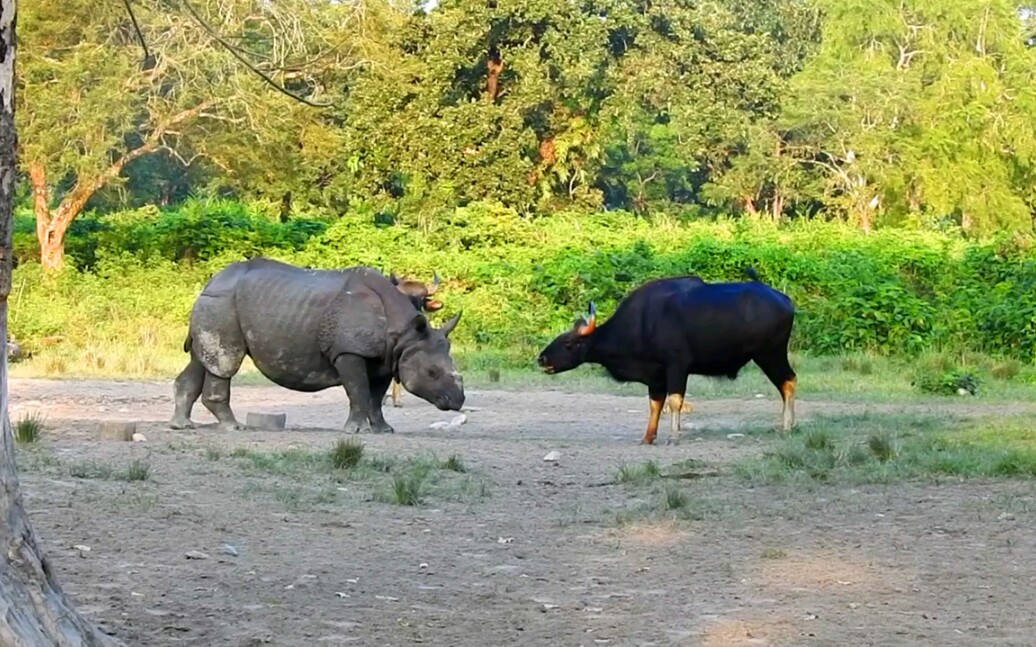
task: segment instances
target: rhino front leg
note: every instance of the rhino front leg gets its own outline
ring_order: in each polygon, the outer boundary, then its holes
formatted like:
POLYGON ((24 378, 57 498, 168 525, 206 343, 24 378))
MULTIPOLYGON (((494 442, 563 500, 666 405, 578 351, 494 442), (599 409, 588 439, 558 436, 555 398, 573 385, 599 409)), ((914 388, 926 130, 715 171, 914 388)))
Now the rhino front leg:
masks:
POLYGON ((203 365, 192 355, 189 363, 178 376, 174 382, 175 411, 169 425, 173 429, 189 429, 195 427, 190 418, 194 405, 202 393, 206 373, 203 365))
POLYGON ((241 429, 241 426, 236 419, 229 404, 230 398, 230 379, 220 377, 206 371, 202 392, 202 404, 217 418, 219 430, 230 431, 241 429))
POLYGON ((385 395, 392 377, 379 379, 375 378, 370 382, 371 404, 369 418, 372 433, 394 433, 393 427, 384 419, 383 406, 385 395))
POLYGON ((344 427, 345 433, 368 433, 372 430, 369 418, 371 407, 371 390, 365 358, 352 355, 345 354, 338 357, 335 361, 335 367, 338 373, 340 381, 346 391, 349 401, 349 415, 344 427))

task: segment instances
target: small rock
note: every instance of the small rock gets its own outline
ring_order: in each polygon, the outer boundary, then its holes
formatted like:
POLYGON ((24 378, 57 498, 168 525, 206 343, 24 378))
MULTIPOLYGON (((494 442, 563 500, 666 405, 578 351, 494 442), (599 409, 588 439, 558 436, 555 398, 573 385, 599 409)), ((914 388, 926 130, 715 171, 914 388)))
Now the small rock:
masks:
POLYGON ((246 413, 246 427, 272 431, 280 431, 285 429, 286 421, 286 413, 268 414, 252 412, 246 413))
POLYGON ((419 565, 419 569, 425 569, 429 568, 429 565, 426 563, 422 563, 420 564, 419 565))
POLYGON ((555 451, 551 451, 546 455, 544 456, 543 460, 547 462, 555 462, 559 460, 560 456, 559 452, 555 451))
POLYGON ((237 557, 239 554, 238 550, 232 545, 224 543, 222 548, 223 552, 228 555, 237 557))
POLYGON ((741 433, 729 433, 731 434, 727 434, 727 438, 730 439, 736 439, 743 438, 745 434, 741 433))
POLYGON ((136 432, 136 422, 114 421, 102 421, 98 423, 99 434, 102 440, 130 441, 136 432))
POLYGON ((497 541, 500 545, 501 544, 513 543, 514 539, 513 537, 503 538, 505 537, 499 537, 497 541))
POLYGON ((78 551, 79 556, 82 558, 86 558, 86 553, 90 552, 91 548, 85 545, 74 545, 73 549, 78 551))
POLYGON ((379 600, 394 602, 399 600, 399 598, 390 596, 375 595, 374 597, 379 600))
POLYGON ((123 407, 118 409, 118 412, 123 413, 128 413, 129 409, 125 407, 123 407))
POLYGON ((969 391, 963 388, 958 388, 957 393, 958 395, 963 396, 969 395, 969 391))
POLYGON ((348 594, 343 592, 337 591, 336 590, 335 595, 339 598, 343 598, 341 599, 352 597, 348 594))
POLYGON ((761 393, 757 393, 755 396, 755 398, 760 399, 765 397, 765 395, 761 393))
POLYGON ((438 421, 430 424, 428 428, 435 429, 455 429, 465 423, 467 419, 466 415, 462 414, 459 414, 448 422, 438 421))
POLYGON ((133 434, 131 438, 133 442, 144 442, 148 439, 142 434, 138 432, 137 432, 133 434))
POLYGON ((544 612, 554 609, 559 608, 559 605, 553 604, 543 603, 541 609, 544 612))
POLYGON ((209 555, 203 552, 199 551, 192 551, 185 553, 186 559, 191 559, 202 560, 209 559, 209 555))

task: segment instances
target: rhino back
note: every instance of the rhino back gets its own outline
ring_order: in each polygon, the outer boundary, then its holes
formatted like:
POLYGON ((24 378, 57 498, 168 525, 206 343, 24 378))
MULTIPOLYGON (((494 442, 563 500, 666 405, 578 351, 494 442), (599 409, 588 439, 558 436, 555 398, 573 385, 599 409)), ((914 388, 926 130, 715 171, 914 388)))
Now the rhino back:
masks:
POLYGON ((357 270, 317 270, 297 267, 263 259, 259 260, 238 283, 235 290, 235 305, 240 326, 254 364, 268 378, 282 386, 298 390, 318 390, 339 384, 339 378, 333 362, 338 353, 351 352, 368 356, 377 356, 384 353, 384 317, 379 298, 357 279, 357 270))

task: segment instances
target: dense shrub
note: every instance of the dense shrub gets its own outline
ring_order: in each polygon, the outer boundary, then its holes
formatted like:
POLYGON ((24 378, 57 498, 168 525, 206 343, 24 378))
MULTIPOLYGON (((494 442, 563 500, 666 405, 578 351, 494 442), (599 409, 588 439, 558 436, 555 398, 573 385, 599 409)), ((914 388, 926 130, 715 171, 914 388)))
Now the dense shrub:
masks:
POLYGON ((791 295, 800 310, 792 343, 799 350, 817 354, 866 352, 912 356, 927 350, 973 350, 1032 363, 1036 350, 1036 254, 1025 240, 1003 238, 969 243, 948 234, 887 230, 866 235, 837 224, 802 221, 781 228, 741 221, 680 223, 664 219, 649 220, 618 212, 590 214, 560 213, 532 222, 493 205, 473 204, 450 213, 422 231, 381 223, 373 212, 352 212, 332 222, 300 219, 281 224, 233 203, 196 204, 180 211, 142 211, 106 216, 104 228, 83 225, 71 233, 68 247, 81 269, 45 282, 35 264, 23 262, 15 272, 11 324, 14 334, 31 349, 40 349, 45 338, 86 352, 99 346, 153 345, 181 361, 180 349, 191 302, 209 276, 233 260, 262 253, 303 265, 333 267, 362 263, 427 281, 435 270, 445 279, 441 292, 448 308, 438 319, 462 308, 465 315, 454 337, 460 354, 473 350, 495 353, 502 361, 528 365, 540 345, 565 328, 595 299, 601 316, 607 317, 621 298, 642 281, 662 275, 696 273, 711 281, 743 279, 744 267, 754 265, 764 280, 791 295))

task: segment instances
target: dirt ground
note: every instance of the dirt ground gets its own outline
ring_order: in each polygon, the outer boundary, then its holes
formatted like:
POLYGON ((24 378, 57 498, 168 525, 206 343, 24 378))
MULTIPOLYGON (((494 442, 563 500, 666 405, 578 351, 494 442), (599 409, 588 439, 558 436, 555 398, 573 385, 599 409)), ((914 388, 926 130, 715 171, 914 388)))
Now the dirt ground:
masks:
MULTIPOLYGON (((46 416, 45 440, 39 448, 19 447, 19 468, 29 513, 68 593, 87 616, 131 645, 451 645, 703 645, 1032 645, 1036 640, 1036 487, 1024 481, 812 488, 751 487, 731 476, 679 482, 699 515, 681 521, 636 514, 645 504, 636 488, 610 482, 621 465, 654 458, 663 466, 692 457, 717 467, 766 447, 770 433, 728 437, 742 423, 756 429, 776 422, 780 406, 775 397, 697 400, 680 446, 638 446, 647 414, 646 397, 468 389, 468 422, 455 430, 434 430, 429 425, 453 417, 405 393, 403 409, 385 408, 396 435, 361 436, 369 453, 401 457, 429 451, 441 457, 457 453, 486 490, 465 500, 430 499, 416 508, 375 500, 366 484, 250 471, 228 455, 233 449, 328 448, 340 437, 348 401, 339 389, 306 395, 268 386, 234 386, 233 403, 241 421, 248 411, 287 413, 287 431, 218 433, 212 426, 177 432, 164 426, 172 412, 172 383, 12 381, 12 418, 36 409, 46 416), (136 457, 149 461, 151 479, 137 482, 73 477, 59 466, 84 461, 123 465, 136 457), (100 442, 94 424, 101 419, 140 420, 142 443, 100 442), (550 450, 560 453, 557 463, 543 460, 550 450), (208 558, 188 559, 188 551, 202 551, 208 558)), ((821 413, 905 408, 799 399, 799 420, 821 413)), ((978 412, 982 405, 947 401, 946 411, 978 412)), ((212 422, 199 403, 193 419, 212 422)))

